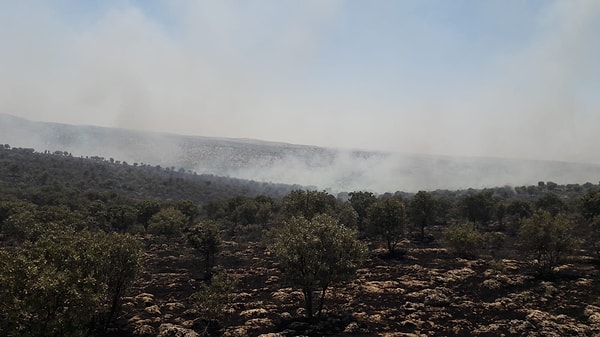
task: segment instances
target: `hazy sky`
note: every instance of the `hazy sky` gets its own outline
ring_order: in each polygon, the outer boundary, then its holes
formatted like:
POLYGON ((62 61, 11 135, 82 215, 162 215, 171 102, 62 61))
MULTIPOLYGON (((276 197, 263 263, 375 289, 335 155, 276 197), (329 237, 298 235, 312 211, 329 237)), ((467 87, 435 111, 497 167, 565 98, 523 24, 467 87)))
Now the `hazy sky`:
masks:
POLYGON ((197 135, 252 138, 306 144, 415 153, 536 158, 600 163, 600 22, 600 1, 594 0, 383 1, 269 0, 245 1, 70 1, 18 1, 0 1, 0 111, 36 120, 110 126, 197 135))

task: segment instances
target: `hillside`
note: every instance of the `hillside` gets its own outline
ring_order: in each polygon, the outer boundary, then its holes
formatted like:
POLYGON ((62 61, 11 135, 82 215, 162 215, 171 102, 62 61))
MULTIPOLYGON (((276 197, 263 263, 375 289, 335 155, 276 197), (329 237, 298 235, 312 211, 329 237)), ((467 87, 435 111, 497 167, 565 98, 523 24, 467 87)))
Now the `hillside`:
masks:
POLYGON ((304 185, 334 191, 368 190, 381 193, 388 191, 409 191, 443 189, 477 188, 510 185, 527 185, 543 181, 552 181, 558 183, 575 183, 598 182, 600 175, 600 165, 498 158, 475 158, 423 155, 414 155, 345 150, 243 139, 229 139, 154 133, 90 126, 79 126, 51 123, 35 122, 0 113, 0 143, 7 143, 16 147, 34 148, 39 151, 66 151, 76 156, 97 156, 135 163, 143 163, 201 173, 267 182, 304 185))
POLYGON ((419 240, 417 224, 413 222, 412 206, 416 196, 408 193, 384 194, 378 198, 367 193, 361 195, 375 204, 400 197, 400 208, 407 211, 397 254, 388 254, 381 237, 364 230, 356 216, 361 209, 360 198, 345 201, 321 191, 290 193, 297 186, 268 184, 187 172, 143 164, 135 165, 98 157, 78 158, 64 152, 36 152, 32 149, 1 146, 0 155, 0 333, 40 337, 50 335, 143 337, 200 336, 487 336, 510 335, 546 336, 592 336, 600 333, 600 317, 597 250, 599 231, 596 220, 600 211, 599 185, 542 183, 512 188, 500 187, 483 190, 431 191, 435 205, 434 220, 425 227, 426 236, 419 240), (334 284, 326 294, 325 311, 320 319, 305 319, 301 290, 290 282, 270 248, 272 230, 277 230, 297 210, 323 209, 347 226, 361 231, 360 238, 370 249, 350 280, 334 284), (550 276, 537 275, 534 259, 521 248, 519 229, 535 211, 562 213, 571 227, 566 234, 579 244, 563 253, 550 276), (213 287, 204 267, 209 259, 190 245, 189 236, 195 227, 214 222, 218 225, 219 249, 214 249, 214 270, 237 281, 232 291, 213 287), (106 287, 89 287, 90 280, 105 280, 93 272, 97 269, 120 271, 110 277, 133 275, 119 297, 112 316, 106 316, 107 307, 101 295, 106 287), (448 228, 467 221, 476 221, 482 240, 465 257, 448 244, 448 228), (136 266, 122 270, 133 247, 139 247, 136 266), (102 261, 113 255, 109 269, 88 261, 102 261), (111 249, 97 251, 97 244, 111 249))

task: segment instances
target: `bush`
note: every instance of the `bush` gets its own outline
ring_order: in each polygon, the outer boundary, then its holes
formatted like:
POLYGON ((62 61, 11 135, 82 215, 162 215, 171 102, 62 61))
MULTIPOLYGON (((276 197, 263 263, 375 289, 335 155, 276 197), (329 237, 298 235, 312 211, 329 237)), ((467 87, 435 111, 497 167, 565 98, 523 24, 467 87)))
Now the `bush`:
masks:
POLYGON ((203 221, 192 227, 187 235, 187 240, 193 248, 200 252, 204 259, 205 266, 205 278, 210 279, 211 275, 211 270, 215 263, 215 256, 219 250, 221 242, 218 225, 212 221, 203 221))
POLYGON ((574 247, 575 241, 571 234, 574 225, 575 224, 562 214, 552 215, 547 211, 538 211, 530 218, 523 220, 519 231, 518 238, 521 250, 526 254, 530 262, 536 270, 539 276, 543 277, 550 276, 561 261, 574 247))
POLYGON ((195 309, 208 321, 221 321, 226 311, 227 305, 231 303, 235 297, 235 292, 237 285, 237 280, 227 275, 223 272, 218 272, 213 277, 210 282, 202 285, 198 292, 194 293, 190 298, 195 309))
POLYGON ((389 198, 384 200, 380 200, 372 204, 367 210, 368 218, 368 230, 369 234, 382 238, 386 241, 389 254, 392 255, 398 243, 404 238, 405 216, 405 208, 402 200, 395 198, 389 198))
POLYGON ((483 247, 484 239, 483 235, 478 231, 474 224, 470 223, 464 223, 448 227, 444 233, 444 241, 447 247, 455 254, 461 257, 472 257, 478 255, 478 250, 483 247))
POLYGON ((89 329, 100 322, 106 323, 115 317, 122 297, 137 275, 141 253, 139 244, 130 237, 118 234, 110 235, 99 233, 64 231, 55 231, 38 240, 34 243, 27 243, 22 247, 9 252, 5 251, 0 252, 0 318, 0 331, 9 336, 28 336, 32 337, 53 336, 85 336, 89 334, 89 329))
POLYGON ((357 232, 341 225, 333 217, 326 215, 317 215, 311 220, 301 217, 293 217, 285 222, 284 226, 274 232, 273 241, 270 248, 279 263, 284 279, 302 289, 307 316, 312 319, 314 311, 314 294, 318 289, 319 295, 318 315, 322 312, 325 295, 328 288, 334 283, 349 279, 354 275, 366 252, 366 246, 357 239, 357 232))
POLYGON ((147 232, 152 234, 170 236, 175 236, 180 234, 182 227, 188 222, 188 217, 179 210, 171 207, 159 211, 150 218, 148 227, 147 232))

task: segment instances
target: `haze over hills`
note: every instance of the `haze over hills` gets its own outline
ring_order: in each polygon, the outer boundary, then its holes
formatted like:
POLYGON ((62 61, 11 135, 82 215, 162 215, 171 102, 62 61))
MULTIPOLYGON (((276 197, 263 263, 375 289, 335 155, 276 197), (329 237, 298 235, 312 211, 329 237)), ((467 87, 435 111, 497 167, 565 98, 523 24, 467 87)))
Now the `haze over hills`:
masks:
POLYGON ((30 147, 40 151, 67 151, 76 156, 98 156, 135 163, 143 163, 218 175, 260 181, 295 184, 336 191, 368 190, 381 193, 388 191, 409 191, 442 189, 477 188, 509 185, 513 186, 535 184, 539 181, 553 181, 557 183, 574 183, 597 182, 600 178, 600 165, 575 163, 494 158, 479 158, 387 153, 372 151, 355 151, 245 139, 215 138, 154 133, 104 127, 72 125, 32 121, 0 113, 0 143, 6 143, 16 147, 30 147))

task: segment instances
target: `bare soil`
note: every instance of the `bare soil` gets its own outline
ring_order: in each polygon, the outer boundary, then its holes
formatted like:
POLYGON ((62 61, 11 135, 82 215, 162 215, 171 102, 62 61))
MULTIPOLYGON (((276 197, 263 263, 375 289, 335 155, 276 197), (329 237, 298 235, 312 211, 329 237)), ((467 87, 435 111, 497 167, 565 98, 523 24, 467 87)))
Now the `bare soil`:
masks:
POLYGON ((212 324, 208 330, 206 322, 194 309, 188 297, 203 283, 202 259, 180 239, 171 240, 147 237, 145 260, 146 270, 124 306, 124 313, 113 335, 156 336, 196 336, 210 332, 227 336, 456 336, 595 336, 600 334, 600 285, 596 260, 583 255, 570 257, 552 280, 539 280, 534 277, 525 263, 516 260, 491 258, 461 259, 438 247, 409 247, 403 258, 389 258, 382 254, 373 253, 358 271, 355 280, 335 287, 328 291, 323 318, 311 321, 303 319, 302 292, 281 282, 278 268, 264 245, 254 242, 241 243, 227 242, 217 261, 226 272, 238 278, 239 282, 234 303, 228 306, 226 317, 220 326, 212 324))

